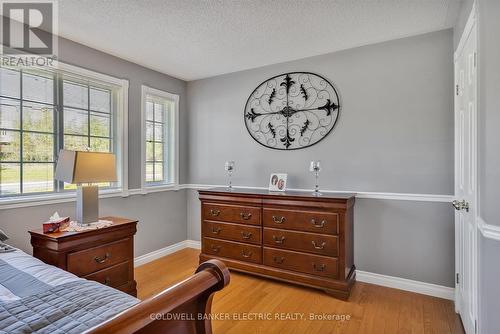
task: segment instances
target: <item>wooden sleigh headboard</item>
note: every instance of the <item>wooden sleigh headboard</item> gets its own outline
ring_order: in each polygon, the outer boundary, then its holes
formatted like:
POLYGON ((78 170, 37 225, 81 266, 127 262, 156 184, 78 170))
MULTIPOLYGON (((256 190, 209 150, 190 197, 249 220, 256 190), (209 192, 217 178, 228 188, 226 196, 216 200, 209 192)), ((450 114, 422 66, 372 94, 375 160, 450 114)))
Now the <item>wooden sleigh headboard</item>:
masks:
POLYGON ((137 333, 173 333, 177 334, 192 333, 212 334, 211 322, 208 316, 211 312, 211 304, 214 293, 222 289, 229 283, 230 277, 229 270, 220 260, 209 260, 199 265, 195 273, 187 279, 132 307, 91 329, 84 334, 137 333))

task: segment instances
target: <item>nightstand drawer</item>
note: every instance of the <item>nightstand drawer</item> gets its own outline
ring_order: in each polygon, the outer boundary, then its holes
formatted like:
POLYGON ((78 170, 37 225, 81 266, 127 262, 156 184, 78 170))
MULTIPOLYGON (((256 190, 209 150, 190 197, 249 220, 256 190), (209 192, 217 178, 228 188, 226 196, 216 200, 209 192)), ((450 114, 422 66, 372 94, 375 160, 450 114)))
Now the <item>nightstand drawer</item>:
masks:
POLYGON ((127 261, 99 271, 89 275, 83 277, 86 279, 96 281, 102 284, 110 286, 115 288, 123 285, 128 282, 129 274, 130 262, 127 261))
POLYGON ((88 249, 68 254, 67 257, 67 270, 72 273, 78 276, 84 276, 109 267, 127 260, 131 260, 132 255, 131 252, 133 248, 133 243, 132 239, 123 239, 123 240, 88 249))

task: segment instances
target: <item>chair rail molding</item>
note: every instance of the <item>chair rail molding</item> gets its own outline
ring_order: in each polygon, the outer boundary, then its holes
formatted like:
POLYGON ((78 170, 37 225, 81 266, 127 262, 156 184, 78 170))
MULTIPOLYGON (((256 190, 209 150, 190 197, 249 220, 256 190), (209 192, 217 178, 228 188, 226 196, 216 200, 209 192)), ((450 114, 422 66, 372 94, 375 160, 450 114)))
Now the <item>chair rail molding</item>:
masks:
POLYGON ((483 236, 483 237, 495 240, 500 241, 500 226, 499 226, 488 224, 480 217, 477 217, 477 226, 483 236))
MULTIPOLYGON (((450 203, 454 200, 452 195, 405 193, 373 192, 368 192, 344 190, 322 190, 322 192, 329 193, 355 193, 356 198, 365 199, 394 200, 450 203)), ((65 193, 30 196, 26 196, 0 199, 0 210, 53 204, 76 201, 76 195, 73 191, 72 193, 65 193)), ((137 189, 101 190, 99 198, 122 197, 126 197, 138 195, 146 195, 150 193, 169 191, 190 190, 195 190, 219 187, 224 187, 227 185, 193 184, 180 184, 178 185, 172 184, 148 188, 147 190, 139 188, 137 189)), ((260 189, 264 190, 268 187, 242 186, 232 186, 236 188, 260 189)), ((313 191, 310 189, 290 188, 291 191, 313 191)))
MULTIPOLYGON (((357 199, 358 198, 390 200, 422 201, 425 202, 438 202, 451 203, 453 200, 453 195, 425 194, 409 193, 370 192, 368 192, 345 190, 328 190, 322 189, 321 191, 325 193, 354 193, 357 199)), ((195 190, 219 187, 226 187, 226 185, 193 184, 183 184, 181 189, 188 189, 195 190)), ((242 186, 233 186, 233 188, 241 188, 265 190, 268 187, 242 186)), ((290 191, 312 191, 312 189, 291 188, 290 191)))

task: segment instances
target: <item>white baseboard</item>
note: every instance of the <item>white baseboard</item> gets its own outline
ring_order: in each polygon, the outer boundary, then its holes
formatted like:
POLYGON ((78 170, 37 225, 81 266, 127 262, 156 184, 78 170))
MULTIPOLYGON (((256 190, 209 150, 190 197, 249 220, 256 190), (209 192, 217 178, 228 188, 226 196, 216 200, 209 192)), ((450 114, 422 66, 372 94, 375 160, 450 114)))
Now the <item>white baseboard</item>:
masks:
POLYGON ((146 254, 139 256, 134 258, 134 267, 140 266, 170 254, 183 249, 187 248, 189 240, 185 240, 169 246, 168 246, 146 254))
MULTIPOLYGON (((453 288, 412 280, 384 275, 356 270, 356 279, 359 281, 397 289, 418 293, 437 297, 452 300, 454 300, 454 290, 453 288)), ((201 249, 201 242, 193 240, 185 240, 180 242, 138 257, 134 258, 134 267, 140 266, 180 250, 187 248, 201 249)))
POLYGON ((134 268, 145 264, 165 256, 186 248, 190 248, 201 249, 201 242, 193 240, 185 240, 169 246, 168 246, 146 254, 139 256, 134 258, 134 268))
POLYGON ((192 240, 186 240, 187 246, 188 248, 201 249, 201 243, 200 241, 192 240))
POLYGON ((408 291, 431 296, 452 300, 454 300, 454 288, 437 285, 433 284, 396 277, 356 270, 356 280, 362 282, 369 283, 392 288, 408 291))

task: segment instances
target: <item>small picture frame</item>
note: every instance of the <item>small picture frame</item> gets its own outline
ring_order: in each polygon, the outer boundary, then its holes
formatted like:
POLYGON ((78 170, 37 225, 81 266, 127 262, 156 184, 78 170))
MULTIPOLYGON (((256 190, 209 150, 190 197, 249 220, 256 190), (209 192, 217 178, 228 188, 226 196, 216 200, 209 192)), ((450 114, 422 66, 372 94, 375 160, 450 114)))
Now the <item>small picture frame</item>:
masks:
POLYGON ((270 177, 269 184, 269 191, 286 191, 287 174, 283 173, 272 173, 270 177))

